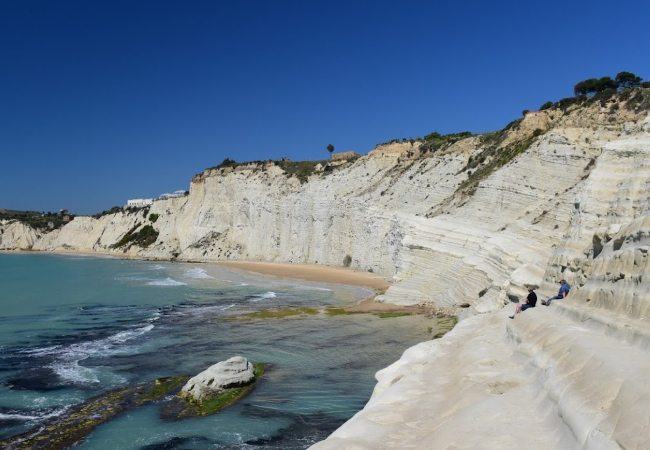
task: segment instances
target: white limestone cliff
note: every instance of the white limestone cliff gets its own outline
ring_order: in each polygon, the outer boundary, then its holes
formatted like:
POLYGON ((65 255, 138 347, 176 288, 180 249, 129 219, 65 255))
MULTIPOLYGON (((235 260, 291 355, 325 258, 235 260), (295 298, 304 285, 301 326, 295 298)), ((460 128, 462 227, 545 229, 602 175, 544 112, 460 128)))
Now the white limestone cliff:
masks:
MULTIPOLYGON (((193 178, 189 196, 154 202, 150 209, 109 215, 97 219, 77 217, 65 227, 22 244, 34 250, 106 251, 133 257, 204 261, 234 259, 339 265, 350 254, 353 269, 371 270, 395 282, 378 300, 400 304, 427 303, 458 311, 463 321, 441 340, 426 342, 406 351, 399 361, 377 374, 379 383, 367 407, 314 449, 454 448, 545 449, 644 449, 649 438, 650 399, 644 391, 650 365, 648 354, 650 280, 647 253, 650 243, 650 125, 646 109, 623 102, 557 108, 531 114, 499 134, 465 138, 442 150, 428 151, 419 143, 395 143, 378 147, 367 155, 327 172, 313 174, 305 184, 271 164, 207 170, 193 178), (536 285, 541 298, 553 296, 562 277, 573 287, 569 298, 508 319, 514 308, 512 300, 523 297, 526 285, 536 285), (160 232, 155 243, 147 247, 112 248, 128 231, 141 229, 147 223, 160 232)), ((21 248, 16 237, 0 229, 4 248, 21 248)))
POLYGON ((0 220, 0 250, 17 250, 30 249, 38 240, 41 234, 29 226, 18 221, 12 220, 0 220))

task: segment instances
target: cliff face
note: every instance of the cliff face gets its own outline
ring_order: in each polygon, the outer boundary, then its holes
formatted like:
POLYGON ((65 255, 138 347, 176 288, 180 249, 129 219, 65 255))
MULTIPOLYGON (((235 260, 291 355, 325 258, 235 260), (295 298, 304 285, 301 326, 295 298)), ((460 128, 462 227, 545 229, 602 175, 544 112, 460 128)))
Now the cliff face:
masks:
POLYGON ((375 271, 395 282, 379 300, 403 304, 431 303, 458 311, 464 320, 443 339, 427 342, 408 350, 398 362, 379 373, 375 394, 364 410, 316 448, 344 449, 419 448, 643 449, 650 438, 646 417, 650 417, 650 399, 645 391, 650 357, 647 353, 650 333, 650 284, 648 254, 650 244, 650 117, 620 101, 616 105, 596 103, 563 111, 555 108, 529 115, 500 133, 466 138, 437 150, 407 143, 385 145, 330 172, 317 172, 304 184, 273 165, 208 170, 192 179, 190 196, 155 202, 150 210, 115 214, 96 219, 79 217, 61 229, 41 236, 12 223, 0 226, 1 248, 28 248, 39 250, 107 251, 139 257, 201 261, 234 259, 341 265, 348 254, 353 268, 375 271), (555 294, 561 277, 573 287, 569 298, 508 319, 514 308, 510 301, 524 297, 526 285, 536 285, 541 299, 555 294), (110 248, 130 231, 137 231, 149 223, 160 233, 150 247, 110 248))
POLYGON ((396 282, 379 300, 403 304, 432 303, 449 308, 470 304, 464 315, 499 309, 513 297, 523 295, 525 282, 550 289, 558 271, 567 270, 579 278, 579 266, 587 259, 593 246, 602 246, 614 228, 639 216, 647 208, 646 183, 647 122, 644 113, 628 109, 623 101, 617 111, 597 104, 568 111, 553 109, 531 114, 496 136, 476 136, 463 139, 440 151, 426 151, 420 142, 382 145, 365 156, 325 172, 317 172, 304 184, 273 164, 207 170, 193 178, 189 196, 156 201, 150 209, 106 215, 98 219, 80 216, 61 229, 42 235, 16 223, 0 227, 0 247, 6 249, 60 250, 112 252, 133 257, 205 261, 231 259, 341 265, 348 254, 353 268, 376 272, 396 282), (113 248, 130 230, 136 232, 148 223, 159 232, 157 241, 145 248, 136 245, 113 248), (494 165, 512 146, 525 148, 514 157, 494 165))
POLYGON ((38 232, 27 225, 17 221, 2 220, 0 223, 0 250, 22 250, 32 248, 41 235, 38 232))
MULTIPOLYGON (((475 251, 461 254, 456 277, 450 269, 444 270, 445 282, 458 292, 472 273, 505 274, 513 258, 521 263, 504 281, 502 293, 516 292, 515 286, 540 278, 542 300, 555 294, 561 277, 573 286, 568 298, 524 312, 511 321, 507 316, 514 313, 514 305, 508 305, 504 311, 470 317, 442 339, 422 343, 407 350, 399 361, 378 373, 375 393, 364 409, 314 449, 448 449, 452 448, 513 449, 647 449, 650 441, 650 398, 647 390, 650 362, 650 217, 648 155, 650 151, 650 119, 617 126, 555 128, 535 147, 482 184, 464 216, 474 222, 481 216, 485 237, 472 245, 475 251), (503 189, 519 165, 519 189, 503 189), (505 217, 520 215, 499 231, 505 217), (506 197, 502 208, 489 198, 506 197)), ((457 248, 467 248, 467 240, 457 239, 457 248)), ((434 246, 450 241, 448 232, 434 246)), ((485 309, 483 297, 473 307, 485 309)), ((448 215, 459 214, 463 207, 448 215)))

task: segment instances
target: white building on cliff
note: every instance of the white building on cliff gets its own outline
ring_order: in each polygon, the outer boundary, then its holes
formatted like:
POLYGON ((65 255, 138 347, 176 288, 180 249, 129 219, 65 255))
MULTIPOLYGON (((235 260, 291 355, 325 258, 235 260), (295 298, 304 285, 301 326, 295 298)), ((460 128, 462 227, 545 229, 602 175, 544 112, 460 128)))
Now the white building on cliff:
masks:
POLYGON ((127 207, 143 207, 152 205, 153 201, 153 199, 132 199, 127 201, 127 207))

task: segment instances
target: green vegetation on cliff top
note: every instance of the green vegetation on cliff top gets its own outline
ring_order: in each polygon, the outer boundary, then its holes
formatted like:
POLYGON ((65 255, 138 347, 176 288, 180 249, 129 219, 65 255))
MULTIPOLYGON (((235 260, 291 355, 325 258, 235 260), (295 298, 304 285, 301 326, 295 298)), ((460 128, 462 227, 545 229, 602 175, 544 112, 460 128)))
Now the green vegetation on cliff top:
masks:
POLYGON ((58 229, 67 223, 65 217, 68 216, 68 221, 74 219, 75 215, 73 214, 64 214, 52 212, 22 211, 0 209, 0 220, 16 220, 29 226, 35 229, 47 231, 51 229, 58 229), (52 224, 50 229, 50 223, 52 224))

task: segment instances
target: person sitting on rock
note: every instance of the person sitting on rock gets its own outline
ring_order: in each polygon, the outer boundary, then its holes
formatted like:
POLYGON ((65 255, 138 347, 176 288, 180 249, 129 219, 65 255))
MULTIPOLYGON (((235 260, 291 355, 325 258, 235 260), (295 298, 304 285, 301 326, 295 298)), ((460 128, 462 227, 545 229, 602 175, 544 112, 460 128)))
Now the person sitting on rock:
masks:
POLYGON ((559 289, 558 295, 549 299, 545 301, 542 301, 542 304, 546 306, 550 305, 550 304, 552 300, 561 299, 565 298, 568 294, 570 290, 570 286, 567 284, 566 280, 562 279, 560 282, 561 285, 559 289))
MULTIPOLYGON (((535 307, 537 300, 537 296, 534 292, 534 290, 531 286, 527 289, 529 293, 524 303, 517 305, 516 309, 515 314, 523 312, 527 309, 535 307)), ((515 315, 514 314, 508 318, 514 319, 515 315)))

